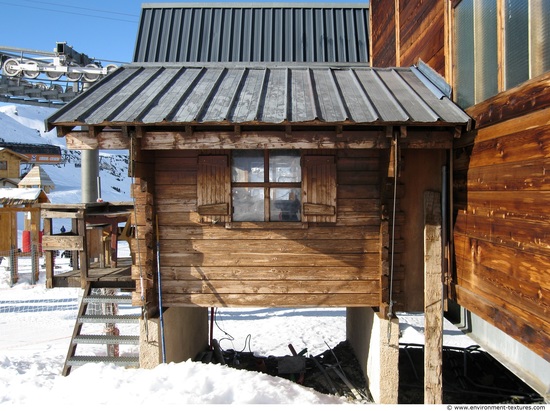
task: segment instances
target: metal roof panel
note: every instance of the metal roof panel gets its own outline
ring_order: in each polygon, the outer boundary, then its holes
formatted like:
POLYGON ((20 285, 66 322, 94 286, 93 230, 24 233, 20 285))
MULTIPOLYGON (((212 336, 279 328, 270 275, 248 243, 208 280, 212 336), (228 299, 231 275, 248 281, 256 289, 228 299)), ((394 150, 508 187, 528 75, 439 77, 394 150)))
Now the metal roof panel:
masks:
POLYGON ((394 70, 380 71, 379 75, 386 84, 386 87, 391 90, 398 103, 407 114, 410 120, 414 122, 435 122, 439 119, 436 113, 431 110, 425 103, 403 79, 399 74, 400 70, 395 68, 394 70))
POLYGON ((365 91, 373 105, 377 113, 379 113, 380 121, 386 121, 405 122, 409 120, 407 113, 402 108, 399 104, 391 89, 384 83, 380 77, 380 73, 389 70, 387 69, 370 70, 362 69, 357 69, 355 73, 361 85, 365 91))
POLYGON ((316 4, 268 3, 258 4, 166 3, 162 4, 143 4, 134 54, 134 62, 347 62, 368 62, 368 25, 369 17, 368 6, 357 4, 316 4))
POLYGON ((297 123, 316 120, 317 114, 315 104, 315 97, 309 69, 297 69, 290 72, 290 91, 292 96, 290 105, 292 122, 297 123))
POLYGON ((166 87, 157 97, 155 105, 151 106, 148 111, 142 113, 141 122, 146 124, 159 123, 172 120, 173 114, 179 107, 193 89, 195 84, 205 71, 203 68, 190 68, 180 67, 178 68, 168 68, 167 71, 171 71, 173 75, 171 80, 166 87))
POLYGON ((354 70, 333 70, 337 85, 341 93, 348 112, 350 116, 350 120, 361 123, 368 122, 373 122, 379 119, 378 114, 368 97, 359 81, 354 70))
POLYGON ((287 95, 288 91, 287 80, 288 82, 287 71, 284 69, 267 69, 267 77, 262 91, 262 95, 258 112, 258 121, 277 124, 287 120, 287 95))
POLYGON ((174 125, 191 124, 297 124, 301 123, 330 124, 468 124, 470 118, 446 97, 440 99, 409 68, 379 69, 355 67, 336 67, 313 65, 250 65, 218 64, 187 66, 179 64, 146 64, 125 66, 118 70, 116 75, 107 77, 47 120, 49 125, 126 125, 169 124, 174 125))
POLYGON ((242 83, 240 91, 234 98, 233 105, 230 114, 230 121, 237 123, 243 123, 252 122, 257 119, 260 98, 264 85, 266 75, 266 71, 262 69, 245 69, 242 83))

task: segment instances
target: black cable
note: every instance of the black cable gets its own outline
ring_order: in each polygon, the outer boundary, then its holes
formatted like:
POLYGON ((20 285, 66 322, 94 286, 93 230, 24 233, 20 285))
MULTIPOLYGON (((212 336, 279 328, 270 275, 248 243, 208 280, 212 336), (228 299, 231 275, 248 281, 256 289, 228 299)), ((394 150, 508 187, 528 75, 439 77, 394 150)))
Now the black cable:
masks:
POLYGON ((25 8, 46 11, 48 12, 59 13, 77 15, 82 16, 101 19, 118 21, 131 23, 136 24, 139 22, 136 20, 127 20, 123 19, 113 18, 102 16, 96 16, 88 14, 66 11, 58 10, 54 10, 46 8, 38 7, 33 7, 17 4, 9 3, 2 1, 0 3, 8 6, 12 6, 25 8))
MULTIPOLYGON (((223 329, 219 326, 217 318, 218 318, 218 308, 215 309, 214 323, 219 330, 227 336, 218 340, 219 344, 221 341, 226 340, 230 341, 234 351, 236 352, 235 347, 233 343, 235 339, 232 335, 228 333, 223 329)), ((252 353, 251 346, 251 334, 248 334, 245 340, 244 346, 242 350, 238 352, 242 353, 246 350, 247 344, 248 341, 248 352, 252 353)))
POLYGON ((64 4, 48 2, 33 0, 22 0, 31 3, 45 4, 48 5, 58 6, 66 8, 70 8, 84 10, 97 12, 101 13, 114 14, 122 15, 132 17, 138 17, 137 15, 125 13, 117 12, 106 10, 93 9, 84 7, 74 6, 66 4, 64 4))

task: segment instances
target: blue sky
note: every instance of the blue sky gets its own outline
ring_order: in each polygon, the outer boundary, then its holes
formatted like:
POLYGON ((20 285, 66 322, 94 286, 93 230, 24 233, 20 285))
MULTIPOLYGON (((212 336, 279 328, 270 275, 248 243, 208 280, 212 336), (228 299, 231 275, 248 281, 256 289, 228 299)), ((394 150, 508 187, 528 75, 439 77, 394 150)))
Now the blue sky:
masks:
POLYGON ((171 1, 110 0, 0 0, 0 46, 12 47, 50 52, 54 50, 57 42, 65 42, 76 50, 104 63, 115 62, 131 62, 135 44, 139 18, 142 3, 163 3, 171 1))
POLYGON ((79 52, 104 62, 112 61, 131 62, 136 37, 141 5, 140 0, 50 0, 0 0, 0 46, 5 46, 52 52, 58 42, 65 42, 79 52))

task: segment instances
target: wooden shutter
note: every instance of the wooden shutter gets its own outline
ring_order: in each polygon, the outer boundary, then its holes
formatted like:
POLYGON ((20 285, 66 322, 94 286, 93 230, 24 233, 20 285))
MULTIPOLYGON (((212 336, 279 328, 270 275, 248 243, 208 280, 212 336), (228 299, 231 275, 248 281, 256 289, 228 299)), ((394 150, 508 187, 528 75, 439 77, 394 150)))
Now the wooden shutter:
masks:
POLYGON ((336 164, 334 156, 304 156, 302 164, 302 186, 303 222, 336 222, 336 202, 337 198, 336 175, 336 164))
POLYGON ((217 220, 221 222, 230 222, 231 183, 230 179, 231 173, 228 156, 224 155, 206 155, 198 157, 197 190, 197 208, 202 221, 209 222, 217 220))

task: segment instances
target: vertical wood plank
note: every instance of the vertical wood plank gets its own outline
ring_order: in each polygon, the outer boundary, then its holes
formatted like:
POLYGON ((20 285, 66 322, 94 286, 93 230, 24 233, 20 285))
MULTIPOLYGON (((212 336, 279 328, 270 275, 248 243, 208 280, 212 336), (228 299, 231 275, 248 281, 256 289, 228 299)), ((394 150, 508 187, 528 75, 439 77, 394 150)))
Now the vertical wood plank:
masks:
POLYGON ((442 254, 441 223, 441 196, 440 192, 426 191, 424 195, 424 255, 425 263, 424 267, 425 293, 425 337, 424 360, 424 404, 441 404, 443 399, 442 374, 443 316, 442 254))
POLYGON ((230 209, 231 201, 231 169, 227 155, 203 155, 198 157, 197 188, 197 204, 199 213, 204 222, 210 222, 216 220, 223 222, 229 222, 231 213, 230 209), (206 213, 202 211, 209 209, 205 206, 223 205, 225 206, 217 209, 224 212, 219 214, 214 214, 210 211, 206 213))
POLYGON ((394 16, 395 20, 394 24, 395 28, 395 46, 396 54, 395 52, 396 60, 396 66, 400 66, 401 62, 401 49, 400 18, 400 0, 395 0, 395 7, 394 16))
MULTIPOLYGON (((54 262, 54 251, 50 250, 45 251, 46 277, 46 288, 48 289, 53 288, 54 262)), ((44 235, 47 236, 52 234, 52 218, 44 218, 44 235)))
POLYGON ((78 235, 82 237, 83 250, 79 252, 80 258, 81 282, 81 286, 84 290, 86 288, 88 279, 89 258, 87 250, 87 238, 86 229, 85 216, 78 220, 78 235))
POLYGON ((336 160, 334 156, 304 156, 302 164, 302 188, 303 218, 303 222, 336 222, 337 214, 336 210, 337 202, 336 167, 336 160))

